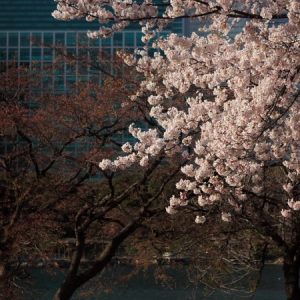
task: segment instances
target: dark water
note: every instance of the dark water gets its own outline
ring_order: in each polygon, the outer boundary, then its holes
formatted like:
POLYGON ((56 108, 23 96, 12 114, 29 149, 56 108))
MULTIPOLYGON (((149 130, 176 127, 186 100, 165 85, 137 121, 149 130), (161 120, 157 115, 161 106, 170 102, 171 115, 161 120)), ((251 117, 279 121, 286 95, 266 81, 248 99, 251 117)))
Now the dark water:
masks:
MULTIPOLYGON (((242 299, 261 300, 285 300, 284 286, 281 266, 275 265, 269 265, 264 268, 262 279, 255 294, 250 297, 225 293, 226 292, 216 291, 208 295, 203 286, 194 287, 188 286, 186 276, 183 270, 170 269, 174 280, 170 287, 163 285, 155 280, 152 271, 141 271, 122 284, 121 283, 115 284, 111 291, 108 290, 113 286, 113 282, 123 274, 128 274, 126 267, 119 266, 112 268, 104 273, 74 296, 74 300, 84 299, 89 300, 186 300, 198 300, 202 299, 215 300, 238 300, 242 299), (104 283, 104 287, 99 285, 104 283)), ((24 287, 26 291, 25 300, 51 300, 63 277, 63 271, 57 271, 47 272, 42 269, 33 269, 30 273, 30 278, 24 287)))

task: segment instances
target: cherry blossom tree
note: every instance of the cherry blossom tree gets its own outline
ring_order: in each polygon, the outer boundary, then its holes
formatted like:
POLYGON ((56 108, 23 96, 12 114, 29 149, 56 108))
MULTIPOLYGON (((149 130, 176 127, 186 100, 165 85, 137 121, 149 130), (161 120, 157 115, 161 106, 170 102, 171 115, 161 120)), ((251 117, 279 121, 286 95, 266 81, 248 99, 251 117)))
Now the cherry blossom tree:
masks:
POLYGON ((153 125, 145 131, 136 124, 129 125, 129 131, 136 140, 133 144, 126 143, 122 148, 125 153, 114 160, 104 159, 99 164, 101 169, 113 172, 138 164, 145 169, 162 153, 174 161, 181 155, 187 160, 181 169, 182 177, 176 184, 177 192, 171 197, 169 205, 166 209, 169 214, 192 209, 196 223, 205 227, 206 221, 217 214, 224 222, 249 225, 267 240, 273 241, 282 251, 287 299, 294 300, 300 297, 299 280, 300 258, 300 189, 300 91, 299 87, 300 69, 300 2, 295 0, 264 1, 206 0, 135 1, 129 0, 59 0, 53 16, 58 19, 67 20, 86 18, 87 22, 100 21, 100 30, 87 33, 90 38, 104 38, 116 31, 122 30, 132 23, 140 23, 144 36, 145 48, 132 54, 120 54, 126 63, 135 67, 144 77, 139 89, 131 98, 132 103, 143 102, 150 107, 149 115, 153 125), (180 36, 174 33, 165 38, 159 38, 159 33, 167 24, 178 19, 189 19, 199 23, 198 29, 189 36, 180 36), (234 35, 233 31, 236 26, 242 27, 240 33, 234 35), (149 49, 156 49, 154 54, 149 49))

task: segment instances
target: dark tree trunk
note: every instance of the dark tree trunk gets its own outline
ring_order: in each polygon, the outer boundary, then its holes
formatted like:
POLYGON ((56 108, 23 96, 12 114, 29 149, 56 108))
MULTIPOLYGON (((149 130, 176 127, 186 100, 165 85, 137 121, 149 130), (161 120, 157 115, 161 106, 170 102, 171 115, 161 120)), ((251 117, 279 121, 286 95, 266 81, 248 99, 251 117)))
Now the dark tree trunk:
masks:
POLYGON ((75 283, 76 282, 71 282, 71 277, 70 279, 66 279, 64 283, 62 285, 57 291, 53 299, 54 300, 67 300, 71 299, 72 296, 78 287, 75 283))
POLYGON ((124 240, 134 232, 138 226, 137 222, 139 218, 126 225, 112 240, 111 242, 106 245, 101 254, 92 265, 92 266, 78 275, 79 266, 83 249, 80 244, 75 252, 72 259, 70 268, 66 277, 66 278, 61 286, 57 291, 53 299, 54 300, 70 300, 75 291, 89 280, 94 277, 106 267, 110 262, 112 258, 115 254, 117 250, 124 240))
POLYGON ((284 258, 283 271, 284 273, 285 287, 287 298, 287 300, 300 300, 299 278, 299 268, 300 266, 299 261, 292 256, 286 256, 284 258))

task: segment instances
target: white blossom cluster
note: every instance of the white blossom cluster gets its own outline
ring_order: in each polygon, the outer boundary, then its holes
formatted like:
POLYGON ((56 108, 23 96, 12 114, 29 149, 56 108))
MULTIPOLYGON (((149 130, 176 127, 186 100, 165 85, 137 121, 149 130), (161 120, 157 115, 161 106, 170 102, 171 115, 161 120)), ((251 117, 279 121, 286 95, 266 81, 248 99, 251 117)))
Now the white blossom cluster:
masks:
MULTIPOLYGON (((140 90, 131 99, 150 94, 147 101, 151 108, 150 113, 162 130, 153 129, 143 130, 131 125, 129 131, 138 141, 133 145, 126 143, 122 148, 124 155, 113 161, 103 160, 99 165, 102 170, 109 169, 113 171, 126 168, 137 162, 145 168, 150 159, 163 152, 170 156, 180 153, 186 158, 187 162, 182 168, 182 179, 175 185, 179 192, 189 192, 197 196, 199 207, 217 205, 224 209, 220 217, 225 222, 231 222, 235 213, 240 213, 244 202, 251 200, 244 191, 247 187, 253 195, 260 195, 263 190, 263 168, 275 162, 285 167, 288 175, 288 181, 279 188, 286 193, 289 200, 281 211, 282 218, 290 218, 293 212, 300 210, 300 199, 292 199, 293 189, 300 177, 300 98, 299 94, 300 70, 300 2, 296 0, 235 1, 229 0, 198 1, 193 0, 171 0, 163 15, 167 19, 191 15, 201 17, 205 15, 210 17, 205 36, 195 32, 189 37, 171 34, 166 38, 154 42, 153 47, 157 49, 157 53, 151 56, 145 51, 138 51, 135 56, 126 56, 126 62, 143 74, 145 79, 141 84, 140 90), (229 17, 246 20, 243 31, 234 37, 229 37, 230 27, 229 17), (272 26, 273 18, 284 17, 286 21, 276 26, 272 26), (179 106, 176 99, 184 99, 179 106)), ((157 17, 157 9, 150 0, 138 5, 135 1, 105 0, 66 0, 58 2, 58 9, 54 13, 55 18, 66 19, 80 18, 88 13, 94 14, 102 23, 112 18, 119 27, 126 26, 127 19, 139 19, 145 16, 157 17), (68 3, 75 3, 79 10, 69 7, 68 3)), ((166 210, 171 214, 188 203, 185 199, 173 196, 166 210)), ((206 216, 196 216, 195 223, 205 224, 206 216)), ((151 32, 151 25, 144 23, 144 32, 151 32)))
MULTIPOLYGON (((112 22, 112 26, 101 26, 99 30, 89 32, 88 36, 91 38, 107 37, 115 31, 119 31, 122 30, 129 25, 129 21, 137 19, 140 19, 142 24, 144 24, 143 19, 147 20, 156 17, 158 13, 158 10, 156 6, 152 4, 152 0, 146 0, 139 4, 138 1, 128 0, 54 0, 57 4, 57 8, 52 14, 53 17, 60 20, 69 20, 85 18, 87 22, 98 21, 101 25, 112 22)), ((147 22, 148 27, 152 22, 147 22)))

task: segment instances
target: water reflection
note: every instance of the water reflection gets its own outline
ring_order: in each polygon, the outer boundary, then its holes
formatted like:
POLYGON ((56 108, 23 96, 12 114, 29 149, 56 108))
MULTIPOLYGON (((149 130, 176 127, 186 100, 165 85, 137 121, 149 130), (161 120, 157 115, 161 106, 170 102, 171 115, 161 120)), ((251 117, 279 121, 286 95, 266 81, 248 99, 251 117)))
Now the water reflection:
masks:
MULTIPOLYGON (((168 284, 160 285, 153 275, 153 270, 141 271, 137 274, 133 275, 126 283, 119 283, 109 292, 113 282, 122 275, 130 273, 128 267, 122 266, 115 266, 109 269, 104 273, 74 296, 74 299, 99 300, 154 300, 198 300, 202 299, 215 300, 238 300, 242 299, 261 300, 285 300, 283 279, 281 266, 275 265, 269 265, 264 268, 262 279, 256 294, 246 298, 239 295, 228 294, 217 290, 209 295, 205 294, 203 286, 198 286, 197 288, 187 287, 187 282, 184 270, 180 269, 170 268, 169 272, 175 278, 168 284), (106 292, 102 292, 105 288, 106 292)), ((30 271, 31 279, 26 284, 25 290, 30 291, 25 296, 26 300, 38 299, 47 300, 51 300, 56 289, 59 285, 63 277, 62 271, 55 271, 47 272, 42 269, 35 269, 30 271)))

